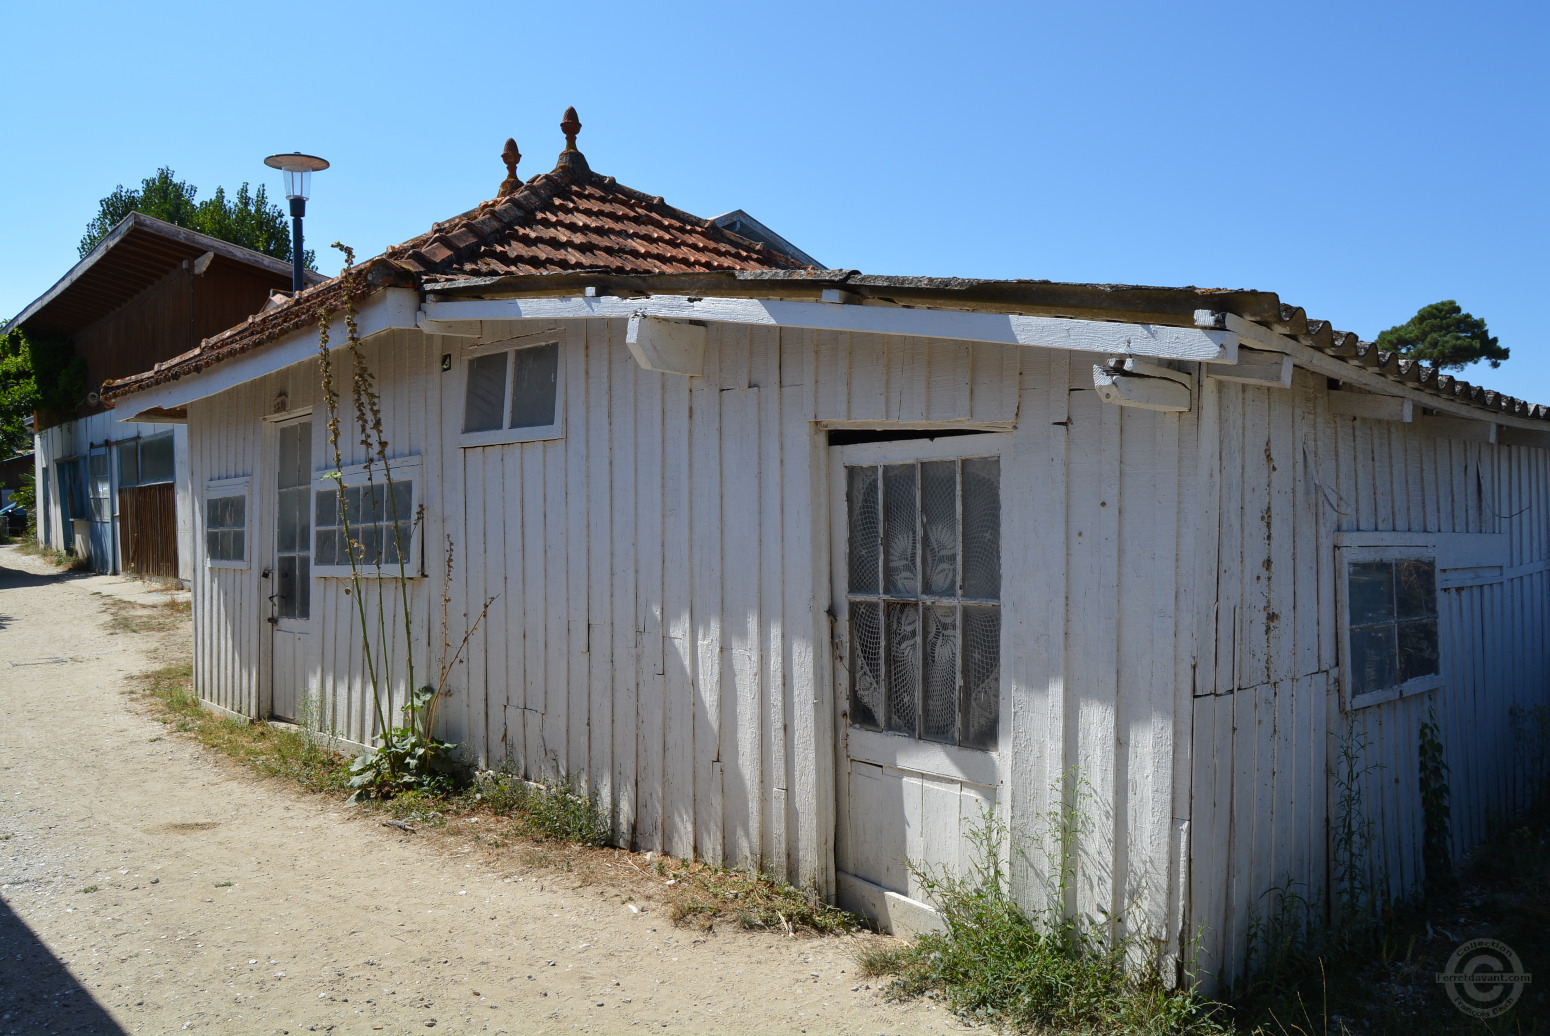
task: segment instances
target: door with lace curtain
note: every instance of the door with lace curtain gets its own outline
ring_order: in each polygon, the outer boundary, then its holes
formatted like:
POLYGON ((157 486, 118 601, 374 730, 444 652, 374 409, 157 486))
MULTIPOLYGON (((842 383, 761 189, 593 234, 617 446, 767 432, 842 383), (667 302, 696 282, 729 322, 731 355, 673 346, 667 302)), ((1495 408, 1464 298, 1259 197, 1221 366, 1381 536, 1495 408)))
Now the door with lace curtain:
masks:
POLYGON ((966 835, 994 805, 1001 780, 1004 684, 1001 549, 1001 457, 1010 436, 991 434, 831 446, 832 558, 836 726, 836 857, 841 903, 872 917, 886 929, 909 932, 933 926, 935 917, 924 908, 923 872, 963 873, 971 855, 966 835))

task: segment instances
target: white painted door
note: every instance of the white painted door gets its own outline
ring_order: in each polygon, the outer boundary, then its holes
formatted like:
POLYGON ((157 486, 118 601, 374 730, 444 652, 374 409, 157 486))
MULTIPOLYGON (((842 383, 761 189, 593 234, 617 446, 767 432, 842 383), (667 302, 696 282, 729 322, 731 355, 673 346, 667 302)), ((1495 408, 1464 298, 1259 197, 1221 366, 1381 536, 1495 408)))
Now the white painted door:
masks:
POLYGON ((309 416, 277 424, 275 439, 276 475, 268 490, 273 504, 273 559, 270 567, 271 639, 271 716, 293 722, 299 718, 301 697, 309 688, 313 621, 311 617, 311 507, 312 423, 309 416))
POLYGON ((998 434, 853 444, 830 449, 837 753, 836 857, 841 904, 867 914, 887 930, 916 931, 935 924, 921 880, 922 872, 963 872, 969 857, 966 834, 994 804, 1001 777, 1002 653, 1000 467, 1007 436, 998 434))

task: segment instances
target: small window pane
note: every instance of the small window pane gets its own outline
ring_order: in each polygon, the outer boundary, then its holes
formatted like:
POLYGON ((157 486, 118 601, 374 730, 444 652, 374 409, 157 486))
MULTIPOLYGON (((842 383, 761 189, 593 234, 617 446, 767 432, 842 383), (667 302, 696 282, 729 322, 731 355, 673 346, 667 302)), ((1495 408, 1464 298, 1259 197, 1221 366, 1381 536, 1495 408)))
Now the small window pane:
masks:
POLYGON ((297 582, 297 564, 298 558, 294 555, 281 555, 277 558, 276 571, 276 602, 278 615, 282 618, 297 618, 296 606, 297 582))
POLYGON ((905 604, 888 603, 884 607, 885 629, 886 730, 913 736, 917 734, 917 701, 920 684, 919 606, 913 603, 905 604))
POLYGON ((413 480, 396 479, 393 483, 389 509, 386 516, 388 521, 396 521, 406 526, 414 520, 415 516, 413 506, 413 480))
POLYGON ((552 425, 555 419, 559 343, 549 344, 516 350, 513 356, 513 367, 510 428, 540 427, 552 425))
POLYGON ((1430 618, 1398 623, 1397 630, 1399 665, 1398 681, 1402 683, 1417 677, 1435 675, 1439 670, 1437 619, 1430 618))
POLYGON ((923 739, 956 744, 958 733, 958 626, 956 607, 949 606, 928 606, 924 608, 923 677, 920 735, 923 739))
POLYGON ((217 528, 226 524, 221 521, 221 510, 222 498, 209 498, 206 505, 207 509, 206 520, 207 528, 217 528))
POLYGON ((133 486, 139 483, 139 441, 132 441, 118 446, 119 486, 133 486))
POLYGON ((304 554, 296 557, 295 610, 295 618, 305 619, 310 616, 310 568, 308 556, 304 554))
POLYGON ((920 466, 922 522, 921 560, 923 589, 926 594, 948 596, 956 595, 958 584, 958 504, 957 463, 950 461, 923 462, 920 466))
POLYGON ((355 537, 361 546, 361 554, 360 559, 362 564, 374 566, 378 563, 380 555, 381 525, 364 525, 356 532, 355 537))
POLYGON ((878 604, 873 602, 854 602, 850 604, 851 683, 850 706, 850 722, 857 726, 875 730, 880 729, 882 712, 880 613, 878 604))
POLYGON ((469 363, 468 370, 463 431, 467 433, 500 429, 502 424, 508 353, 503 352, 474 357, 469 363))
POLYGON ((1352 626, 1361 626, 1379 622, 1391 621, 1394 617, 1393 602, 1393 563, 1385 561, 1372 562, 1352 562, 1349 567, 1349 602, 1350 622, 1352 626))
POLYGON ((879 585, 879 562, 880 546, 879 531, 878 468, 870 466, 847 467, 848 540, 849 544, 849 592, 868 594, 877 592, 879 585))
POLYGON ((213 560, 221 560, 220 549, 219 531, 213 530, 209 530, 206 535, 207 537, 206 543, 207 557, 213 560))
POLYGON ((382 527, 381 538, 384 564, 397 566, 401 560, 407 561, 410 530, 407 523, 400 523, 396 525, 390 523, 382 527))
POLYGON ((967 747, 993 750, 998 747, 998 732, 1000 709, 1000 668, 999 664, 1001 608, 993 606, 966 606, 962 608, 963 677, 964 683, 962 737, 960 743, 967 747))
POLYGON ((888 465, 883 470, 883 535, 885 593, 892 595, 914 595, 917 591, 917 541, 916 472, 914 464, 888 465))
POLYGON ((227 560, 236 561, 244 561, 246 557, 245 550, 245 532, 242 528, 230 531, 231 543, 231 552, 227 560))
POLYGON ((378 484, 373 484, 360 487, 360 520, 363 525, 376 524, 384 521, 385 513, 386 486, 378 484))
POLYGON ((984 600, 998 600, 1000 596, 1000 532, 999 457, 965 459, 962 463, 963 489, 963 597, 984 600))
POLYGON ((351 529, 358 529, 362 522, 362 487, 348 487, 343 490, 345 505, 344 510, 346 522, 351 529))
POLYGON ((1435 564, 1429 560, 1403 560, 1395 565, 1396 618, 1403 619, 1436 615, 1435 564))
POLYGON ((164 483, 173 481, 175 472, 173 442, 173 433, 166 432, 140 440, 139 479, 140 484, 164 483))
POLYGON ((90 473, 94 479, 107 477, 108 471, 108 455, 104 452, 91 455, 89 461, 90 473))
POLYGON ((1350 631, 1350 640, 1352 659, 1352 695, 1358 695, 1391 687, 1396 684, 1397 660, 1395 629, 1391 624, 1368 629, 1350 631))
POLYGON ((314 564, 321 565, 347 564, 348 559, 341 555, 338 548, 341 533, 336 528, 318 529, 315 536, 315 545, 314 564))
POLYGON ((320 490, 315 493, 315 527, 320 529, 337 527, 340 523, 340 517, 338 513, 338 490, 320 490))
POLYGON ((278 492, 278 523, 277 550, 284 552, 292 552, 302 549, 307 541, 306 532, 305 508, 307 504, 305 490, 285 489, 278 492))

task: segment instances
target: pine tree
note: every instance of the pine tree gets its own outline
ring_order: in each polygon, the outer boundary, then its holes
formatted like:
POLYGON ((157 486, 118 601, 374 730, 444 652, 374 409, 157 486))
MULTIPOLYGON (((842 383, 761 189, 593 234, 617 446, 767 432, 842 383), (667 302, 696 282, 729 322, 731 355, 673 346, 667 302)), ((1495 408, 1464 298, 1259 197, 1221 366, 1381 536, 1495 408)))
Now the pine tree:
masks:
POLYGON ((1489 335, 1485 321, 1462 311, 1456 300, 1444 300, 1423 307, 1406 323, 1389 328, 1378 336, 1376 344, 1381 351, 1397 351, 1401 356, 1417 359, 1445 370, 1459 370, 1484 358, 1493 369, 1509 358, 1509 348, 1498 345, 1498 339, 1489 335))

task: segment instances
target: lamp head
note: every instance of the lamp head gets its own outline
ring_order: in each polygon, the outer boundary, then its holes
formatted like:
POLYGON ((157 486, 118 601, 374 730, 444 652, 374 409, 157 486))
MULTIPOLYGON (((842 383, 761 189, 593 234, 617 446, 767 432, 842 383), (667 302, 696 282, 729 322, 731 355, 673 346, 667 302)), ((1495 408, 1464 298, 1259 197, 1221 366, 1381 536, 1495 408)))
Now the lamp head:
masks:
POLYGON ((325 170, 330 167, 327 161, 318 157, 299 153, 271 155, 265 159, 265 164, 272 168, 280 169, 284 176, 285 192, 287 199, 305 201, 310 195, 310 177, 312 172, 325 170))

